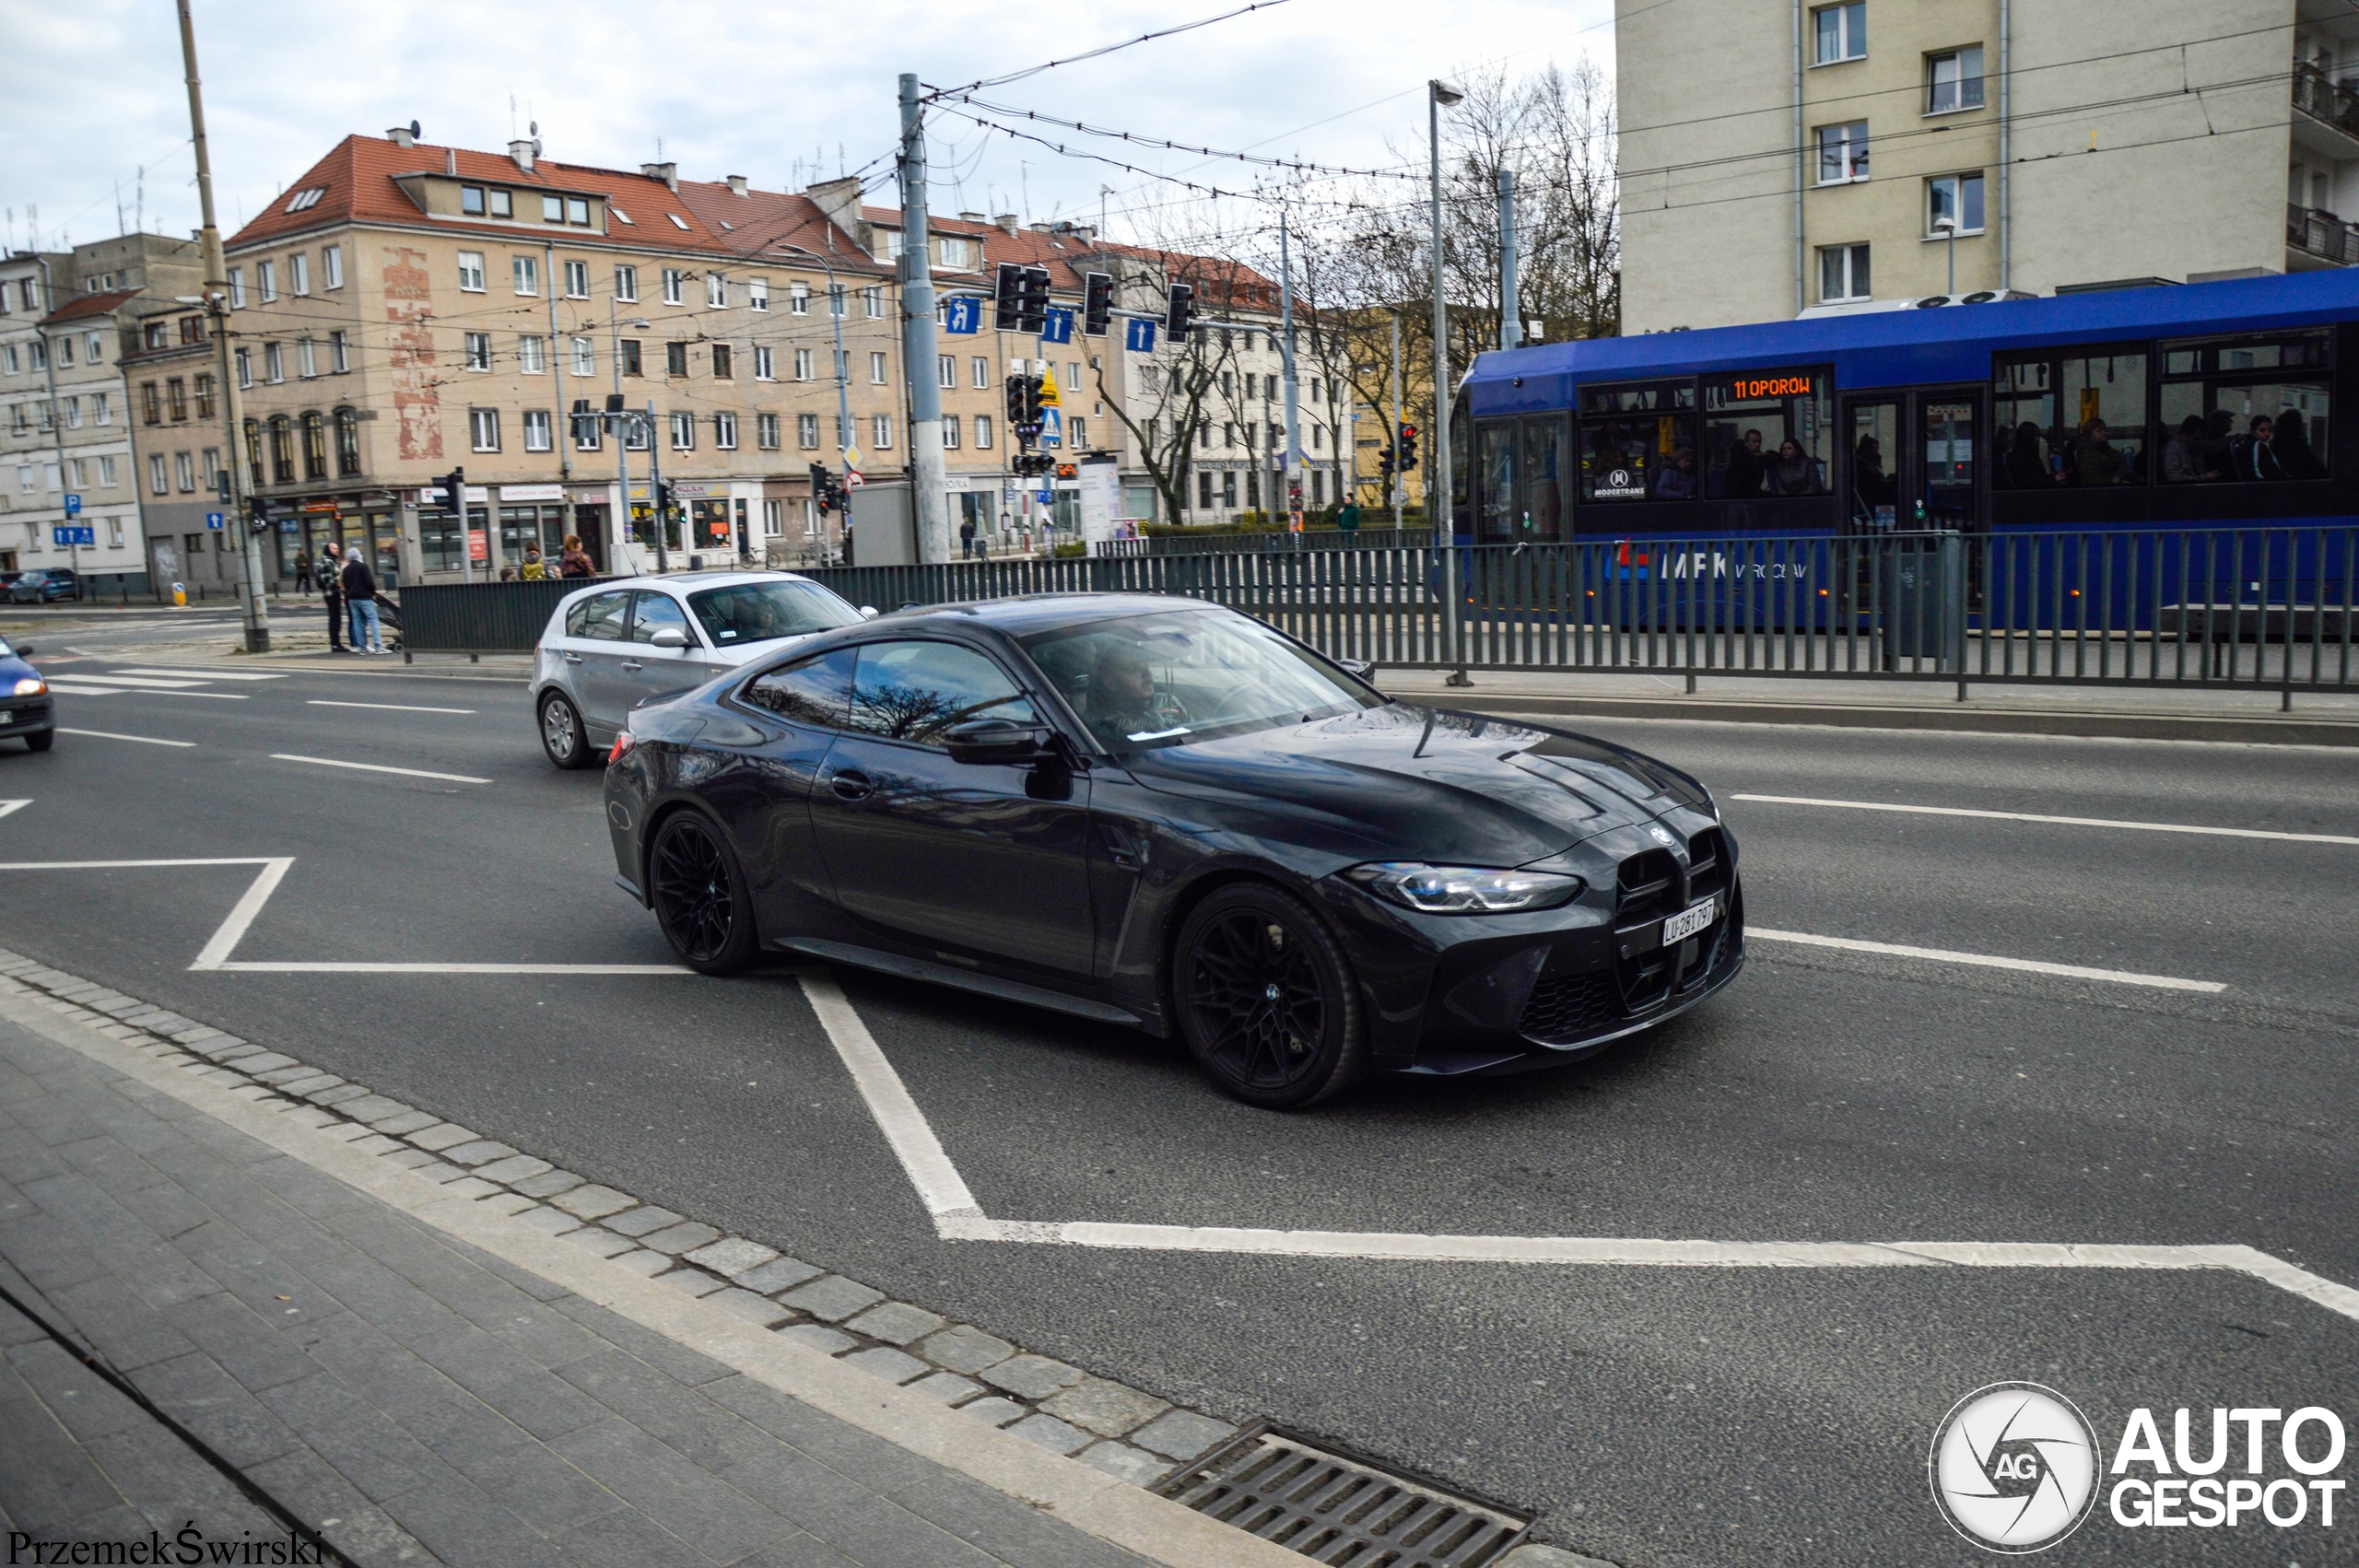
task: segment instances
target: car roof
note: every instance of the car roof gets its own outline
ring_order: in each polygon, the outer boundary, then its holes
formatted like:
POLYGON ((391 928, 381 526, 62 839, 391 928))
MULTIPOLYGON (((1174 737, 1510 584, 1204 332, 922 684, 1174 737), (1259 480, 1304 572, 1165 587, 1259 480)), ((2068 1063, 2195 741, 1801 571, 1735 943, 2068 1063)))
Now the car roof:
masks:
POLYGON ((894 612, 871 626, 888 620, 898 626, 936 622, 985 626, 1010 636, 1023 636, 1067 626, 1136 614, 1220 609, 1215 605, 1181 596, 1133 593, 1075 592, 1039 594, 908 608, 894 612))
POLYGON ((668 588, 683 593, 740 583, 786 580, 808 582, 815 580, 795 572, 768 571, 707 571, 630 578, 612 578, 597 581, 566 596, 566 603, 586 594, 638 588, 668 588))

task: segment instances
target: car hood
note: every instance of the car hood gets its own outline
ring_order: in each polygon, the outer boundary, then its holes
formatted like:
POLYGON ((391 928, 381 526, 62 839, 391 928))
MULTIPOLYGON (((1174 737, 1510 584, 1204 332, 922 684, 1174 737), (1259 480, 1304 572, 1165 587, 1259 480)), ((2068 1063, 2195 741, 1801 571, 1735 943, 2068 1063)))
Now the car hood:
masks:
POLYGON ((40 677, 40 673, 31 664, 18 655, 0 656, 0 696, 12 691, 17 681, 29 677, 40 677))
POLYGON ((1204 801, 1275 807, 1268 831, 1283 834, 1285 820, 1320 825, 1322 839, 1347 826, 1371 853, 1439 862, 1512 866, 1547 858, 1602 832, 1646 822, 1682 806, 1708 806, 1708 795, 1694 778, 1640 754, 1566 731, 1397 702, 1326 720, 1132 754, 1125 760, 1134 778, 1150 790, 1204 801))

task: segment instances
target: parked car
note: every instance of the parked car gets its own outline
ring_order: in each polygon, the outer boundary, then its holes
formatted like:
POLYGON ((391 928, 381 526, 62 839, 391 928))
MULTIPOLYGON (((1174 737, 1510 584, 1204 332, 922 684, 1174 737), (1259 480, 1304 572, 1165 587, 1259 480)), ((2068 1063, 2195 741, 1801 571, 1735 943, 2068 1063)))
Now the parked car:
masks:
POLYGON ((72 568, 33 568, 22 571, 6 588, 10 601, 16 603, 47 603, 61 600, 79 600, 82 596, 81 585, 76 573, 72 568))
POLYGON ((875 611, 855 609, 823 585, 794 574, 772 572, 705 572, 597 585, 568 596, 557 606, 535 649, 534 709, 545 751, 556 766, 587 766, 611 743, 637 703, 691 690, 745 662, 821 632, 858 624, 875 611))
POLYGON ((618 880, 649 908, 683 963, 716 974, 786 951, 1180 1036, 1218 1086, 1254 1106, 1290 1109, 1341 1092, 1367 1071, 1504 1072, 1579 1059, 1697 1004, 1736 977, 1744 956, 1735 842, 1703 784, 1660 761, 1564 730, 1392 701, 1349 668, 1236 611, 1187 599, 1125 595, 1046 595, 912 611, 820 636, 691 694, 631 711, 604 782, 618 880))
POLYGON ((0 639, 0 738, 21 737, 30 751, 46 752, 55 741, 53 699, 41 674, 27 661, 34 649, 29 646, 16 649, 0 639))

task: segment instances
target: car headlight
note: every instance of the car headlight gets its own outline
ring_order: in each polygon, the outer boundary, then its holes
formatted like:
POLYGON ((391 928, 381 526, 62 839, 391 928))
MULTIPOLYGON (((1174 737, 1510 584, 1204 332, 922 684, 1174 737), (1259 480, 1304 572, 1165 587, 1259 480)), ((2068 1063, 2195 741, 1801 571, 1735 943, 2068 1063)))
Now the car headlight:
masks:
POLYGON ((44 681, 41 677, 34 676, 18 679, 15 684, 13 695, 18 696, 26 696, 41 695, 48 691, 44 681))
POLYGON ((1535 910, 1558 907, 1578 898, 1586 885, 1581 878, 1559 873, 1472 867, 1434 866, 1419 862, 1379 862, 1354 867, 1344 874, 1376 895, 1401 906, 1426 913, 1471 914, 1535 910))

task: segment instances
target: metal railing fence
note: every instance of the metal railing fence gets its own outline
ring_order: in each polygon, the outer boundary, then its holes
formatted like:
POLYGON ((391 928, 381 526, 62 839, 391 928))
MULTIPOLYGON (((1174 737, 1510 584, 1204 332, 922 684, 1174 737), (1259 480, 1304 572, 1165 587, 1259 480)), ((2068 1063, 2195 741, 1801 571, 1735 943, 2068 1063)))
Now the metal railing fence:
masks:
POLYGON ((884 609, 1050 592, 1144 592, 1194 597, 1250 614, 1332 655, 1409 667, 2132 685, 2236 686, 2287 692, 2359 690, 2353 603, 2359 528, 2338 526, 1583 542, 1439 549, 1432 545, 1000 560, 807 570, 850 601, 884 609), (1446 557, 1459 587, 1456 627, 1445 613, 1446 557))
POLYGON ((1430 543, 1433 530, 1426 528, 1362 528, 1353 532, 1335 528, 1308 529, 1298 534, 1281 530, 1253 532, 1153 534, 1135 539, 1108 541, 1093 547, 1093 554, 1117 556, 1201 554, 1231 554, 1264 551, 1395 547, 1430 543))
POLYGON ((600 579, 552 579, 480 583, 414 584, 400 588, 397 595, 403 646, 409 652, 521 652, 533 650, 559 600, 600 579))

